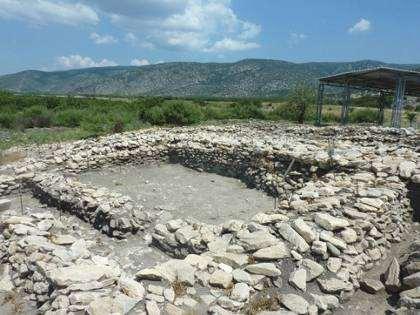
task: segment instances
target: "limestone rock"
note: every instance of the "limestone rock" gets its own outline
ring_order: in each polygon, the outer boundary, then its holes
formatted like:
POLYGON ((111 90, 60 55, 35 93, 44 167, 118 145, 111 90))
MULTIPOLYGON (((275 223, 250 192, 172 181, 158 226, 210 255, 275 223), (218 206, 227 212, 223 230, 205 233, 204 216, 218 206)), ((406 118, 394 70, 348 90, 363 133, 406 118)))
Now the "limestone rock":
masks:
POLYGON ((286 240, 295 246, 299 252, 303 253, 309 250, 310 248, 308 244, 290 225, 286 223, 279 223, 275 225, 281 236, 286 240))
POLYGON ((297 314, 306 314, 308 311, 308 307, 309 305, 307 301, 302 297, 298 295, 294 294, 282 294, 280 298, 281 303, 288 309, 297 314))
POLYGON ((307 273, 305 269, 301 268, 299 268, 291 273, 289 278, 289 282, 295 287, 300 290, 304 292, 306 291, 306 280, 307 282, 306 275, 307 273))
POLYGON ((403 278, 403 285, 410 289, 413 288, 420 286, 420 272, 419 272, 412 274, 403 278))
POLYGON ((248 300, 250 293, 250 289, 248 285, 244 283, 239 283, 235 284, 232 290, 230 298, 236 301, 243 302, 247 300, 248 300))
POLYGON ((301 265, 307 272, 306 275, 306 281, 308 282, 320 276, 324 271, 324 267, 311 259, 306 258, 302 260, 301 265))
POLYGON ((384 286, 379 280, 371 279, 362 279, 360 282, 361 289, 368 293, 374 294, 386 288, 384 286))
POLYGON ((330 310, 331 311, 332 311, 340 306, 339 300, 336 296, 332 295, 323 295, 311 294, 314 300, 315 304, 318 308, 319 310, 324 311, 330 310))
POLYGON ((227 288, 231 285, 233 278, 232 274, 226 272, 221 270, 217 270, 210 276, 209 281, 209 283, 214 286, 216 287, 227 288))
POLYGON ((319 213, 315 214, 314 219, 315 223, 316 223, 323 228, 329 231, 333 231, 347 227, 349 224, 348 220, 342 218, 338 218, 330 215, 326 213, 319 213))
POLYGON ((322 291, 326 293, 337 293, 344 290, 346 291, 350 291, 352 289, 352 285, 349 283, 337 278, 328 278, 326 279, 317 279, 317 281, 322 291))
POLYGON ((253 254, 253 257, 258 260, 275 260, 287 257, 290 257, 290 252, 285 243, 284 242, 280 242, 276 245, 260 249, 253 254))
POLYGON ((293 220, 292 226, 295 231, 302 236, 305 241, 310 244, 316 239, 316 234, 314 230, 301 218, 298 219, 294 221, 293 220))
POLYGON ((0 211, 4 211, 9 210, 9 209, 11 205, 11 200, 9 199, 0 199, 0 211))
POLYGON ((398 292, 401 286, 400 279, 400 266, 397 259, 394 256, 384 275, 384 284, 387 290, 391 292, 398 292))
POLYGON ((281 275, 281 271, 272 263, 257 263, 259 264, 255 264, 249 265, 245 268, 248 272, 259 275, 263 275, 271 277, 276 277, 281 275))
POLYGON ((271 234, 266 231, 261 230, 251 233, 247 231, 242 231, 238 232, 237 236, 241 245, 243 246, 246 251, 252 251, 257 250, 275 245, 279 242, 277 238, 271 234))

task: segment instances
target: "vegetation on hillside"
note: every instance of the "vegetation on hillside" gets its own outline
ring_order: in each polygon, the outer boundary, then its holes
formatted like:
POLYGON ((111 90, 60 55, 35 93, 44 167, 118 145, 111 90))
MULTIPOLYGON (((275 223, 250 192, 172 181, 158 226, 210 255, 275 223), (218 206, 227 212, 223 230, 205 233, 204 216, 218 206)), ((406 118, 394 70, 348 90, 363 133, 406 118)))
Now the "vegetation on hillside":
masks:
POLYGON ((181 62, 167 63, 137 67, 129 66, 103 67, 62 71, 48 72, 31 70, 9 75, 0 76, 0 89, 8 90, 16 92, 34 92, 58 94, 89 95, 145 96, 150 95, 185 97, 197 96, 204 97, 263 97, 284 96, 288 91, 299 83, 303 83, 315 86, 317 78, 348 71, 384 66, 407 69, 418 67, 418 65, 406 65, 386 64, 382 62, 369 60, 350 62, 321 62, 295 63, 278 60, 248 59, 232 63, 211 63, 181 62))
MULTIPOLYGON (((154 125, 163 126, 178 126, 196 124, 208 121, 236 119, 284 120, 302 123, 307 122, 311 123, 315 121, 315 93, 310 87, 303 85, 294 89, 287 98, 282 101, 270 102, 253 99, 241 99, 226 101, 206 100, 202 98, 185 100, 158 97, 127 99, 116 99, 65 97, 30 95, 17 95, 7 92, 0 92, 0 149, 18 144, 39 143, 94 137, 105 134, 137 129, 154 125)), ((377 110, 373 108, 350 108, 350 122, 361 123, 366 122, 373 123, 377 121, 377 110)), ((339 122, 340 116, 340 107, 335 105, 324 105, 323 122, 339 122)), ((407 114, 406 118, 412 122, 414 118, 407 114)))

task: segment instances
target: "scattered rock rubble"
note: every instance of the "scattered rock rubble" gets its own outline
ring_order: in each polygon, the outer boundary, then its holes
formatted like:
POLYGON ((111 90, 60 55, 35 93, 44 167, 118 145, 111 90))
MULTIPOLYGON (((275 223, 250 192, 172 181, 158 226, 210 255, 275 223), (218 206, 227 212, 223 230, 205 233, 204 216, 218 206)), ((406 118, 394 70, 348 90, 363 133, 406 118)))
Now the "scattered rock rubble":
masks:
POLYGON ((1 251, 0 292, 24 291, 43 314, 182 314, 186 312, 217 314, 243 313, 254 314, 312 314, 333 312, 360 288, 372 294, 386 290, 399 296, 398 312, 420 308, 420 278, 419 243, 413 244, 413 250, 401 269, 396 258, 381 279, 364 279, 363 273, 382 263, 392 245, 404 241, 404 234, 411 230, 413 214, 406 185, 419 189, 420 163, 415 147, 418 136, 411 131, 380 128, 333 128, 287 127, 256 123, 251 125, 211 126, 189 128, 157 129, 122 134, 53 146, 42 146, 42 159, 37 152, 29 153, 27 159, 0 168, 0 207, 1 251), (198 170, 209 171, 239 178, 250 186, 260 189, 277 198, 277 208, 270 212, 257 214, 248 222, 235 218, 220 225, 209 225, 190 218, 179 218, 161 223, 152 213, 130 199, 103 188, 82 184, 72 175, 93 168, 122 163, 144 164, 157 162, 175 162, 198 170), (126 273, 116 260, 91 253, 86 240, 72 236, 48 212, 11 215, 6 211, 10 206, 7 196, 20 191, 29 191, 43 202, 60 210, 74 214, 109 236, 121 239, 131 234, 139 234, 173 258, 150 268, 138 270, 134 276, 126 273))

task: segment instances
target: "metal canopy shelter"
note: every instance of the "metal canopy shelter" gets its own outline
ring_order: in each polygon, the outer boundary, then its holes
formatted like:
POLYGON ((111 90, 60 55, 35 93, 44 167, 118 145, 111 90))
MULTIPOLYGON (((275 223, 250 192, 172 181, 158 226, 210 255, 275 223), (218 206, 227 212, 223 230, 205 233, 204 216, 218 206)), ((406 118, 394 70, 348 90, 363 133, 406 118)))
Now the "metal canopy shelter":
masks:
POLYGON ((317 125, 321 125, 322 119, 322 111, 324 87, 327 86, 341 87, 345 89, 342 106, 341 117, 341 123, 345 125, 348 121, 348 116, 351 100, 351 90, 368 90, 381 93, 378 101, 379 115, 379 123, 383 124, 383 118, 385 102, 384 94, 394 93, 394 100, 392 106, 392 127, 400 128, 401 124, 401 113, 404 103, 404 95, 420 97, 420 72, 382 67, 379 68, 349 72, 339 74, 321 78, 319 79, 317 109, 317 125))

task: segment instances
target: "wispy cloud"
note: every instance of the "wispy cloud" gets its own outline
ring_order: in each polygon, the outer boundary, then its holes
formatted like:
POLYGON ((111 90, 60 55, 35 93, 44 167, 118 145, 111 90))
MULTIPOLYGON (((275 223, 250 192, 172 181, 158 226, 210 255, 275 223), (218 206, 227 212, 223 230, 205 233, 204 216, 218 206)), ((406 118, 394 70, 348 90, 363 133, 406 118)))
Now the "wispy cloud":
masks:
POLYGON ((113 44, 118 42, 118 41, 114 36, 105 34, 106 35, 101 35, 97 33, 94 32, 90 34, 90 38, 94 43, 99 45, 108 44, 113 44))
POLYGON ((134 58, 136 59, 131 60, 130 64, 133 66, 141 66, 150 65, 151 63, 146 59, 138 59, 134 58))
POLYGON ((57 65, 62 68, 67 69, 82 68, 93 67, 97 67, 114 66, 118 65, 116 62, 111 60, 105 59, 98 61, 93 60, 91 57, 84 57, 78 54, 72 54, 74 55, 65 56, 61 56, 57 58, 57 65))
POLYGON ((201 52, 214 52, 253 49, 259 46, 256 39, 261 31, 261 26, 240 18, 232 7, 232 0, 121 0, 117 2, 113 0, 85 0, 85 3, 89 3, 110 19, 113 24, 127 31, 124 41, 138 47, 201 52))
POLYGON ((307 35, 302 33, 291 32, 289 35, 289 39, 288 42, 290 47, 293 47, 297 45, 301 42, 307 38, 307 35))
POLYGON ((0 18, 9 19, 18 19, 30 23, 40 25, 45 25, 52 23, 71 25, 75 26, 82 24, 97 24, 100 20, 96 12, 89 6, 79 3, 72 3, 56 0, 0 0, 0 18))
POLYGON ((362 18, 360 20, 351 27, 348 30, 349 33, 354 33, 365 32, 371 29, 371 23, 369 20, 362 18))

